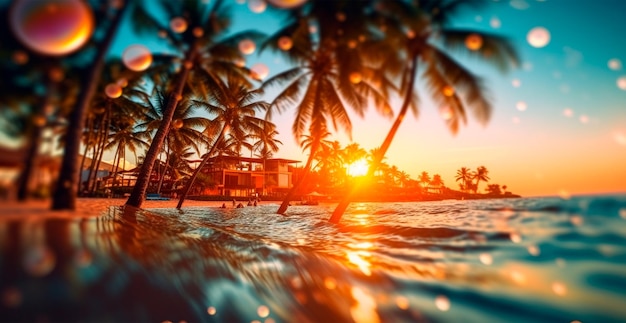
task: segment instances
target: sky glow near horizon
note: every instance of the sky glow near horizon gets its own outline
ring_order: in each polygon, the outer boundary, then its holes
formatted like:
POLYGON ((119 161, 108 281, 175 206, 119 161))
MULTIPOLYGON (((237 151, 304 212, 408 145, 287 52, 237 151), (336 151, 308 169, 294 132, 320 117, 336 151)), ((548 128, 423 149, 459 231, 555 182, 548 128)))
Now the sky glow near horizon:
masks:
MULTIPOLYGON (((509 0, 493 1, 479 10, 464 10, 455 19, 455 26, 493 33, 509 38, 520 54, 521 67, 504 74, 485 64, 460 56, 454 56, 469 69, 481 77, 492 98, 493 112, 489 124, 482 126, 470 115, 467 125, 461 127, 456 137, 448 131, 438 107, 425 95, 419 79, 417 88, 421 98, 419 118, 406 117, 384 161, 408 173, 415 180, 423 170, 431 175, 440 174, 448 187, 459 188, 454 178, 457 169, 465 166, 474 169, 482 164, 488 168, 491 182, 509 186, 507 190, 526 196, 586 194, 626 192, 626 119, 626 72, 623 67, 626 57, 626 43, 621 42, 620 30, 626 30, 626 21, 621 15, 626 9, 626 2, 611 0, 599 2, 588 0, 509 0)), ((367 150, 380 146, 393 121, 369 111, 363 119, 352 113, 352 140, 367 150)), ((271 33, 281 22, 266 12, 256 13, 252 11, 259 4, 233 0, 233 26, 240 30, 264 27, 263 32, 271 33)), ((275 118, 283 145, 276 156, 305 161, 307 156, 297 145, 291 131, 293 109, 275 118)), ((247 67, 263 62, 269 69, 269 77, 290 67, 281 57, 268 51, 259 54, 258 50, 245 58, 247 67)), ((119 55, 130 43, 127 37, 119 37, 111 55, 119 55)), ((340 141, 344 147, 352 141, 345 133, 337 133, 329 139, 340 141)), ((394 100, 392 105, 397 111, 400 100, 394 100)))
MULTIPOLYGON (((484 164, 489 170, 490 182, 508 186, 508 190, 526 196, 565 195, 626 192, 626 72, 623 65, 626 60, 626 42, 622 41, 626 20, 622 17, 626 9, 626 1, 616 0, 595 1, 591 0, 490 0, 488 5, 478 10, 469 9, 460 12, 454 22, 457 27, 493 33, 510 39, 520 55, 522 66, 505 74, 486 64, 458 55, 454 56, 470 70, 481 77, 492 99, 493 111, 490 122, 484 126, 475 120, 470 111, 467 125, 462 126, 456 136, 447 131, 444 119, 446 114, 428 98, 419 77, 417 91, 421 98, 419 118, 410 115, 405 119, 384 160, 406 172, 415 180, 423 170, 431 175, 440 174, 446 186, 458 190, 454 177, 460 167, 474 169, 484 164)), ((369 111, 363 119, 351 113, 353 129, 351 138, 340 130, 329 139, 340 141, 343 147, 354 141, 367 150, 380 146, 394 120, 369 111)), ((239 0, 230 3, 233 13, 233 29, 240 30, 263 27, 262 31, 269 34, 280 25, 280 19, 261 9, 263 1, 239 0)), ((167 50, 159 36, 139 38, 126 21, 117 36, 110 55, 119 58, 128 46, 142 44, 151 50, 153 54, 167 50)), ((308 156, 298 146, 291 131, 294 109, 275 118, 283 145, 275 157, 302 160, 301 167, 308 156)), ((265 65, 269 77, 290 67, 281 57, 269 51, 259 53, 258 43, 253 52, 246 56, 246 67, 265 65)), ((400 106, 400 100, 391 101, 396 112, 400 106)), ((269 91, 268 99, 277 93, 269 91)), ((480 190, 487 186, 481 183, 480 190)))

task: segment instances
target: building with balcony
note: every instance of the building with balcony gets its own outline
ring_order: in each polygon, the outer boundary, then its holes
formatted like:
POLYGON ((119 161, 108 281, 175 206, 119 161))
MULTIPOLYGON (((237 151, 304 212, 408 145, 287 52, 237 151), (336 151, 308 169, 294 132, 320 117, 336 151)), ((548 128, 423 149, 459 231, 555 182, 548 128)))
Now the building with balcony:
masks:
MULTIPOLYGON (((254 195, 279 197, 285 194, 293 185, 293 168, 299 161, 279 158, 265 159, 234 156, 217 156, 210 158, 201 171, 202 178, 194 184, 191 195, 217 195, 239 197, 249 197, 254 195)), ((199 164, 200 160, 192 162, 199 164)))

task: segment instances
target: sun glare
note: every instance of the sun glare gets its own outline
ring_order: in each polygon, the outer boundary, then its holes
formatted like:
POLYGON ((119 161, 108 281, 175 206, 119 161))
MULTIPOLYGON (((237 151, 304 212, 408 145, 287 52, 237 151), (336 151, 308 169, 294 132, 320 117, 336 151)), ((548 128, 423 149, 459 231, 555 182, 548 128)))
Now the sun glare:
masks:
POLYGON ((347 166, 348 174, 351 176, 355 177, 359 176, 363 176, 367 174, 369 167, 369 166, 368 162, 364 159, 360 159, 356 161, 347 166))

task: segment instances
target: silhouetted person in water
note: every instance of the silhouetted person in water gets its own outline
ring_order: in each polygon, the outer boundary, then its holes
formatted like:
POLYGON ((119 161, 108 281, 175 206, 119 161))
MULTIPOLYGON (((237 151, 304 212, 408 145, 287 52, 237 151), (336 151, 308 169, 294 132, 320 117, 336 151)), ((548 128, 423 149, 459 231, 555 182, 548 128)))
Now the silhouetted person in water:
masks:
POLYGON ((247 206, 252 206, 252 204, 251 200, 249 200, 247 206))
POLYGON ((237 206, 237 208, 243 208, 244 207, 242 203, 239 203, 237 206))
POLYGON ((237 206, 236 205, 236 202, 234 198, 232 202, 233 207, 237 206))
POLYGON ((257 206, 257 201, 255 200, 253 204, 253 206, 257 206))
POLYGON ((224 202, 220 208, 226 208, 226 204, 224 202))

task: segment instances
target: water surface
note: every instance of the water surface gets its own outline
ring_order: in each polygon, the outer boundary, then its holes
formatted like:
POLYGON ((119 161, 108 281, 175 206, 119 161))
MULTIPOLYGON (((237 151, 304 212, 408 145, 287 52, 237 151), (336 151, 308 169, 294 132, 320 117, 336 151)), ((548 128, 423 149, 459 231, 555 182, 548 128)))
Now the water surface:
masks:
POLYGON ((0 220, 0 319, 10 321, 90 321, 329 322, 626 322, 626 196, 593 196, 564 200, 559 198, 352 204, 338 226, 326 222, 335 204, 290 207, 287 218, 276 214, 278 203, 232 210, 209 207, 185 207, 182 212, 172 209, 153 209, 149 212, 112 207, 98 219, 0 220))

